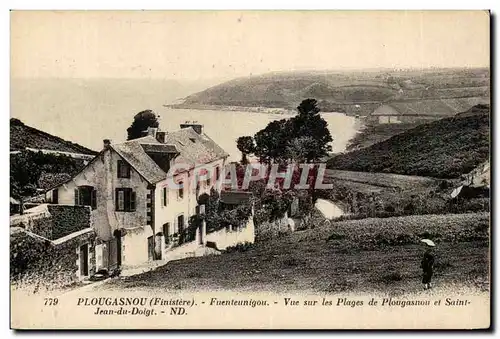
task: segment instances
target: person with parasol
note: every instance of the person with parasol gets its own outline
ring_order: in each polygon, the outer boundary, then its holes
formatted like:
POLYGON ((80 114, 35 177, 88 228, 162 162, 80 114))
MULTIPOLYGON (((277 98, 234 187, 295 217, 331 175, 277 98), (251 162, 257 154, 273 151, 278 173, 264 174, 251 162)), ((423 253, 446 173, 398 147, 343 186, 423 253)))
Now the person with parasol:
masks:
POLYGON ((435 243, 431 240, 427 239, 422 239, 421 241, 426 248, 423 258, 421 262, 421 267, 423 270, 423 277, 422 282, 424 285, 424 290, 431 289, 431 279, 433 274, 434 260, 433 248, 435 247, 435 243))

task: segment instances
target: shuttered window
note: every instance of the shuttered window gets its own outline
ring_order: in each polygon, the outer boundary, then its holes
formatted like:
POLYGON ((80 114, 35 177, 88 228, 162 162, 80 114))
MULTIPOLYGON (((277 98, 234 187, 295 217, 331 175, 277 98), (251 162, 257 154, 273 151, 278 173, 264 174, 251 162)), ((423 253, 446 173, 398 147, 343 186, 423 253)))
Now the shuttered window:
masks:
POLYGON ((97 192, 95 189, 91 191, 91 205, 92 209, 96 209, 97 207, 97 192))
POLYGON ((163 187, 162 194, 162 206, 167 206, 168 202, 168 194, 167 187, 163 187))
POLYGON ((131 212, 136 210, 136 193, 130 188, 116 188, 115 195, 115 210, 118 211, 131 212))
POLYGON ((91 206, 93 210, 97 208, 97 191, 91 186, 81 186, 74 189, 74 205, 91 206))

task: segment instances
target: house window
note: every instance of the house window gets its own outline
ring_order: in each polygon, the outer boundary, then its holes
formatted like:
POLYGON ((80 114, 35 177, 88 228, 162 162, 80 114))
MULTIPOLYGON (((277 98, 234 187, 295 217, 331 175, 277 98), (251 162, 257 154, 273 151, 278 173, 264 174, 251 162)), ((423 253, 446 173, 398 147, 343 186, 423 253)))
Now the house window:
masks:
POLYGON ((118 174, 118 178, 130 178, 130 165, 124 161, 122 160, 118 160, 117 162, 118 174))
POLYGON ((170 238, 169 240, 171 234, 170 233, 170 223, 167 223, 163 224, 163 231, 165 242, 165 244, 169 244, 170 240, 170 238))
POLYGON ((162 194, 162 206, 167 206, 168 202, 168 194, 167 187, 163 187, 162 194))
POLYGON ((97 208, 97 191, 91 186, 79 186, 74 190, 75 204, 76 205, 87 206, 91 206, 93 210, 97 208))
POLYGON ((136 193, 130 188, 116 188, 115 195, 115 210, 118 211, 131 212, 136 210, 136 193))
POLYGON ((183 199, 184 195, 184 186, 183 181, 179 181, 179 187, 177 192, 178 196, 178 199, 181 200, 183 199))

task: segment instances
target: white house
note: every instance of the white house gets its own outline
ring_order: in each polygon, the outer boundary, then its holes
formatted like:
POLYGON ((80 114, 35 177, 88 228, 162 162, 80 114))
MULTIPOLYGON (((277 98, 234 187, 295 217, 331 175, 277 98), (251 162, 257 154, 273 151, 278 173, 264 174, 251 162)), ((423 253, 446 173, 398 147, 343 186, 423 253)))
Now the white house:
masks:
POLYGON ((163 260, 170 249, 185 242, 190 242, 202 245, 206 243, 206 235, 201 228, 196 235, 196 239, 187 238, 185 231, 190 217, 198 212, 197 197, 203 193, 208 193, 213 186, 220 191, 217 181, 221 178, 228 155, 225 151, 204 133, 202 124, 181 124, 181 129, 174 132, 161 132, 156 129, 148 129, 148 136, 116 144, 104 139, 104 148, 92 161, 70 180, 48 191, 46 199, 56 204, 88 205, 92 207, 93 226, 98 238, 96 247, 97 269, 105 268, 111 271, 122 266, 132 266, 159 259, 163 260), (204 177, 204 171, 210 171, 212 176, 206 176, 206 180, 192 180, 204 177), (183 187, 178 189, 173 183, 183 187))

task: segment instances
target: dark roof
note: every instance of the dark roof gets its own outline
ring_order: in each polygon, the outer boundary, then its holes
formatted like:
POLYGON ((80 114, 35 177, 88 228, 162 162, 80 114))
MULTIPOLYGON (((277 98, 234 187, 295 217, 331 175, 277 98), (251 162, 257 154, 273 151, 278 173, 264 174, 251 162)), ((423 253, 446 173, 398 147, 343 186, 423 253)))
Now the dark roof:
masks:
MULTIPOLYGON (((175 132, 167 133, 164 144, 159 142, 154 137, 149 135, 141 138, 131 140, 117 144, 111 144, 110 147, 124 159, 128 163, 147 181, 151 184, 153 184, 166 179, 167 173, 147 154, 160 153, 174 153, 179 155, 176 161, 180 162, 184 161, 192 167, 196 165, 209 163, 221 158, 228 156, 228 154, 210 138, 204 134, 200 135, 191 128, 186 128, 175 132)), ((97 155, 86 167, 87 167, 99 157, 97 155)))
POLYGON ((170 132, 166 134, 165 139, 166 143, 175 145, 176 148, 180 154, 176 161, 176 162, 180 162, 184 161, 192 167, 194 167, 199 164, 205 164, 229 156, 222 148, 204 133, 199 134, 190 127, 188 128, 184 128, 174 132, 170 132))
POLYGON ((150 153, 176 153, 178 152, 175 146, 173 145, 167 144, 163 144, 157 143, 159 144, 141 144, 141 145, 145 152, 150 153))
POLYGON ((114 150, 138 172, 145 179, 150 183, 153 184, 166 179, 167 175, 146 152, 143 147, 143 144, 152 144, 161 145, 154 137, 150 136, 143 137, 118 144, 112 144, 111 147, 114 150))
POLYGON ((224 204, 237 205, 247 202, 251 197, 252 196, 251 192, 241 191, 221 191, 220 199, 224 204))
POLYGON ((95 155, 99 153, 76 143, 71 142, 32 127, 26 125, 19 120, 11 117, 10 122, 10 150, 12 151, 21 150, 27 148, 41 149, 64 152, 82 154, 95 155))
POLYGON ((191 168, 201 164, 209 163, 228 156, 226 152, 210 138, 205 134, 199 134, 190 127, 173 132, 166 133, 164 144, 159 142, 152 136, 148 136, 124 142, 124 143, 110 145, 113 149, 137 171, 142 176, 150 183, 153 184, 165 179, 167 175, 153 159, 147 153, 174 153, 179 155, 175 161, 178 163, 185 162, 191 168))
MULTIPOLYGON (((472 97, 468 98, 454 98, 430 100, 408 101, 394 101, 384 105, 389 106, 396 110, 401 115, 432 116, 441 116, 445 117, 454 115, 458 113, 463 112, 478 104, 487 102, 487 99, 479 97, 472 97)), ((383 115, 387 115, 387 112, 379 111, 377 113, 378 108, 373 114, 374 116, 383 115)), ((379 108, 384 106, 383 104, 379 108)))

